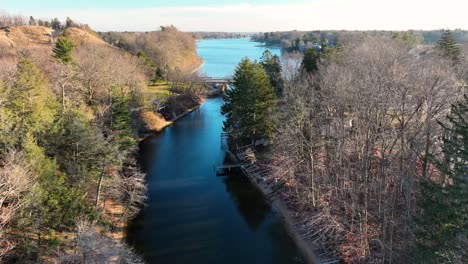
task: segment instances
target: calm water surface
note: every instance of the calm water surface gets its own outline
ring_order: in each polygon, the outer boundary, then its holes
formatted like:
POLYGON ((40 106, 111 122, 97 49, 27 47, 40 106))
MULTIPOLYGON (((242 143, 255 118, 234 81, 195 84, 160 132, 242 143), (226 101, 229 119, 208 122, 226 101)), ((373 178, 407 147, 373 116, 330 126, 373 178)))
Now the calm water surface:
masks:
MULTIPOLYGON (((261 47, 259 43, 249 41, 248 39, 215 39, 211 40, 204 40, 197 43, 197 53, 206 61, 200 72, 205 74, 210 77, 227 77, 233 75, 235 67, 243 58, 247 57, 253 60, 258 60, 267 48, 261 47)), ((276 48, 268 48, 273 54, 281 55, 280 49, 276 48)))
MULTIPOLYGON (((148 174, 149 199, 146 207, 128 229, 128 240, 144 257, 148 263, 164 264, 193 263, 255 263, 260 264, 303 263, 297 248, 287 234, 280 220, 256 189, 242 175, 233 175, 229 177, 217 177, 213 165, 224 162, 225 154, 221 147, 220 135, 224 118, 220 113, 222 98, 208 100, 196 111, 181 119, 162 133, 149 138, 141 146, 142 165, 148 174)), ((198 43, 199 55, 206 60, 203 70, 210 76, 217 77, 231 75, 235 66, 243 57, 258 58, 264 49, 245 39, 243 40, 206 40, 198 43)))

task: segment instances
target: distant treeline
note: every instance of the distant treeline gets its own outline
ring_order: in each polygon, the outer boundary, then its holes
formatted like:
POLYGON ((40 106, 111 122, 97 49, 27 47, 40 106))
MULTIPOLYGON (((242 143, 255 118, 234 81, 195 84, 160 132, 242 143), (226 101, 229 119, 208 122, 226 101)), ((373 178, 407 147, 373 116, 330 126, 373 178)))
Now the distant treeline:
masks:
POLYGON ((58 18, 48 19, 43 18, 39 19, 32 16, 28 18, 25 16, 8 14, 10 13, 0 11, 0 28, 6 27, 23 26, 42 26, 51 28, 57 30, 62 30, 71 27, 75 27, 83 29, 90 30, 89 26, 85 24, 75 22, 70 18, 68 16, 65 22, 60 21, 58 18))
POLYGON ((233 38, 244 38, 248 37, 252 35, 251 33, 243 33, 225 32, 191 32, 192 36, 196 39, 214 39, 233 38))
POLYGON ((157 67, 165 68, 175 68, 184 69, 188 68, 197 62, 198 59, 196 51, 195 39, 193 38, 191 34, 182 32, 172 26, 165 27, 161 27, 161 31, 141 32, 103 32, 99 34, 106 42, 123 49, 135 55, 142 50, 157 67))
MULTIPOLYGON (((343 42, 364 38, 369 36, 374 37, 381 37, 404 38, 409 39, 416 44, 433 44, 439 40, 445 30, 419 31, 409 30, 411 31, 296 31, 274 32, 269 32, 254 34, 251 39, 254 41, 262 42, 268 45, 275 45, 280 46, 287 51, 291 51, 304 50, 311 47, 315 44, 320 44, 325 40, 329 43, 333 44, 338 41, 343 42)), ((458 43, 468 43, 468 31, 466 30, 457 29, 451 32, 458 43)))

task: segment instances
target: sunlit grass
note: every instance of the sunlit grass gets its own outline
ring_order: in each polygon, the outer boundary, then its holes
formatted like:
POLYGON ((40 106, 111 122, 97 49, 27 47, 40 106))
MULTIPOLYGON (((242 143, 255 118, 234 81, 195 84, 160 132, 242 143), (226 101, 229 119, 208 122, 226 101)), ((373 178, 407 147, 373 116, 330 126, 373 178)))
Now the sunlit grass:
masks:
POLYGON ((151 102, 155 99, 163 100, 170 96, 169 85, 166 81, 161 81, 154 83, 150 83, 145 87, 143 91, 144 107, 151 107, 151 102))

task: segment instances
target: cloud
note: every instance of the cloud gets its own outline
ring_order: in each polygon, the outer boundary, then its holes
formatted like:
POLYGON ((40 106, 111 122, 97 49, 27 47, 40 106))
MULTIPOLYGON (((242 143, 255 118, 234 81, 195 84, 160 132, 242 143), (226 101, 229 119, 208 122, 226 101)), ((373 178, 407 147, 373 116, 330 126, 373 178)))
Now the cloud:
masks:
MULTIPOLYGON (((168 25, 172 24, 185 31, 213 31, 246 32, 293 30, 324 30, 328 29, 339 30, 386 30, 460 28, 468 29, 468 21, 464 16, 468 6, 468 2, 464 0, 444 0, 443 2, 430 0, 317 0, 308 3, 257 5, 243 4, 212 7, 197 7, 193 6, 181 7, 174 7, 119 9, 89 9, 61 10, 60 13, 73 18, 81 22, 90 24, 94 28, 101 31, 145 31, 157 29, 161 25, 168 25)), ((32 11, 33 15, 40 17, 57 17, 56 11, 32 11)))

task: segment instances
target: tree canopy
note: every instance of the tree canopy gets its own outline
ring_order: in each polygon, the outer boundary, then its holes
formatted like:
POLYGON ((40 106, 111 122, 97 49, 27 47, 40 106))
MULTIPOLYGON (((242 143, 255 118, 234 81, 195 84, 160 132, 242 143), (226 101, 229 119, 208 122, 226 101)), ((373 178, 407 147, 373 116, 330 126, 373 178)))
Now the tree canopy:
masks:
POLYGON ((224 130, 232 135, 245 141, 269 138, 272 134, 274 127, 274 122, 270 119, 270 115, 276 103, 276 95, 270 83, 268 75, 261 64, 255 61, 253 62, 246 57, 240 62, 235 71, 233 87, 226 92, 225 99, 225 103, 222 107, 222 114, 226 115, 226 120, 224 123, 224 130))
POLYGON ((467 174, 468 164, 468 97, 465 96, 464 100, 453 106, 452 111, 448 118, 448 125, 442 125, 445 131, 443 139, 442 160, 432 159, 441 175, 438 180, 427 179, 423 182, 420 203, 423 213, 417 220, 419 229, 417 233, 418 241, 419 257, 418 261, 422 263, 454 263, 455 260, 468 259, 468 178, 467 174))
POLYGON ((317 71, 318 69, 318 65, 320 58, 320 53, 314 48, 309 48, 304 54, 302 65, 303 70, 307 72, 308 73, 313 73, 317 71))
POLYGON ((73 62, 73 59, 71 54, 75 46, 73 42, 69 39, 65 37, 61 36, 63 37, 59 37, 53 49, 53 56, 60 61, 65 64, 69 64, 73 62))
POLYGON ((459 64, 460 62, 460 48, 453 36, 451 32, 452 31, 446 30, 443 34, 440 40, 438 41, 436 46, 442 56, 450 60, 455 64, 459 64))
POLYGON ((270 82, 273 87, 275 91, 277 96, 279 97, 282 95, 284 86, 284 81, 281 74, 282 74, 282 68, 281 64, 280 59, 277 55, 273 55, 269 50, 266 50, 260 59, 260 63, 261 63, 266 73, 268 74, 270 82))

